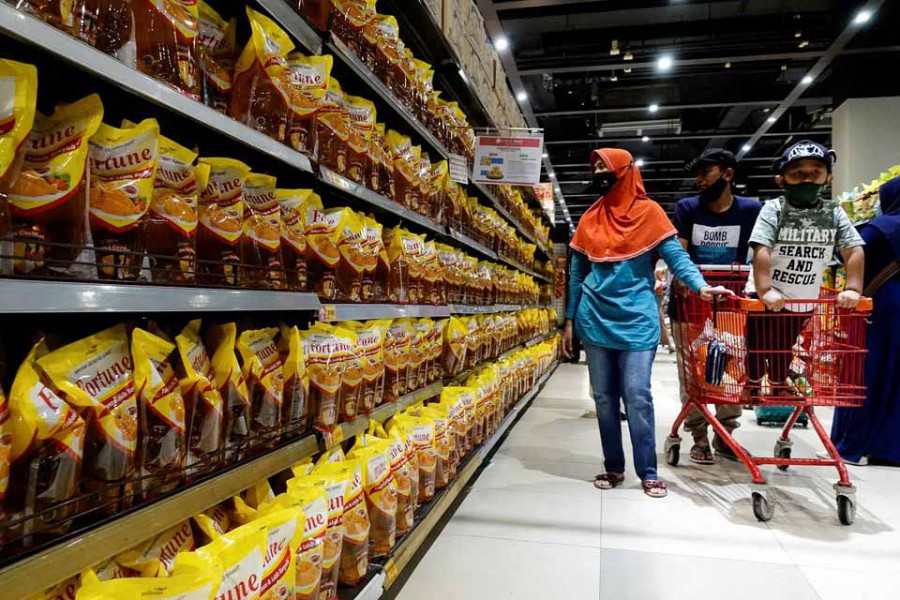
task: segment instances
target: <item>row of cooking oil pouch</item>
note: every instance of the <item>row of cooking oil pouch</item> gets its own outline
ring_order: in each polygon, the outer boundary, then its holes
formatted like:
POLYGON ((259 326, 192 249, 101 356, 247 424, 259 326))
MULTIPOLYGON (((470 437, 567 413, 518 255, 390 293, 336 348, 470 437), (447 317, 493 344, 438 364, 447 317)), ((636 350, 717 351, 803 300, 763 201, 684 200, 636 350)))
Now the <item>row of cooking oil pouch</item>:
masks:
POLYGON ((308 458, 274 479, 287 491, 276 495, 265 480, 236 496, 53 588, 33 599, 69 597, 93 600, 112 598, 201 598, 228 597, 229 592, 248 599, 260 598, 332 600, 339 585, 353 587, 364 580, 370 560, 389 554, 399 537, 411 530, 419 502, 427 502, 454 477, 466 432, 465 421, 477 399, 477 390, 470 388, 448 388, 440 403, 414 407, 394 417, 385 427, 373 422, 368 433, 358 436, 346 456, 339 444, 321 456, 314 465, 308 458))

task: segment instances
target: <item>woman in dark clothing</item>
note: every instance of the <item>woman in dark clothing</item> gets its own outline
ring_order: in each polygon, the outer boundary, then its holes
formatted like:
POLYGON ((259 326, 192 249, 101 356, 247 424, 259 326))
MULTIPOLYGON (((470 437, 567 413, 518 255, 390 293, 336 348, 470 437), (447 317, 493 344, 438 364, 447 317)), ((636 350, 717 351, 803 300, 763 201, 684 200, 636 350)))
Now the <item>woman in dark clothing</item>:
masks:
POLYGON ((867 396, 863 408, 837 408, 835 413, 831 436, 841 456, 848 462, 859 463, 867 456, 870 462, 900 464, 900 379, 897 375, 900 371, 900 289, 900 176, 882 185, 880 192, 881 215, 861 227, 859 231, 866 243, 864 295, 873 299, 874 307, 867 333, 868 353, 866 357, 865 374, 867 396))

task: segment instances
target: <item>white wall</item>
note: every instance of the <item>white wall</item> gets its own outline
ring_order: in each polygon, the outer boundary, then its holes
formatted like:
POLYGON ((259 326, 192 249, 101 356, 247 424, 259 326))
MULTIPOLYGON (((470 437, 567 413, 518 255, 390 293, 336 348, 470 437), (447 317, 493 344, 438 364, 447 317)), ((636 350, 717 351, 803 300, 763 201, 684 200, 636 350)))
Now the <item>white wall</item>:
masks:
POLYGON ((837 157, 834 174, 833 192, 835 196, 847 191, 861 183, 868 183, 890 167, 900 163, 900 97, 850 98, 833 111, 833 142, 837 157))

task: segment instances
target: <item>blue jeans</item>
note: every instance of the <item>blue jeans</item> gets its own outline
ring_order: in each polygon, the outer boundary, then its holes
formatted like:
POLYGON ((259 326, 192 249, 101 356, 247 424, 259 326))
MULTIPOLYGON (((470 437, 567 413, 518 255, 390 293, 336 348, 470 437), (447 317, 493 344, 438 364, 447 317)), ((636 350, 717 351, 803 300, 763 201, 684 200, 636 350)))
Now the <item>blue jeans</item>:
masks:
POLYGON ((626 405, 627 421, 632 443, 635 469, 641 480, 657 480, 654 410, 651 392, 651 370, 657 348, 644 351, 619 351, 585 344, 585 348, 592 392, 595 403, 604 457, 605 471, 611 473, 625 473, 625 459, 622 442, 622 427, 620 419, 620 397, 626 405))

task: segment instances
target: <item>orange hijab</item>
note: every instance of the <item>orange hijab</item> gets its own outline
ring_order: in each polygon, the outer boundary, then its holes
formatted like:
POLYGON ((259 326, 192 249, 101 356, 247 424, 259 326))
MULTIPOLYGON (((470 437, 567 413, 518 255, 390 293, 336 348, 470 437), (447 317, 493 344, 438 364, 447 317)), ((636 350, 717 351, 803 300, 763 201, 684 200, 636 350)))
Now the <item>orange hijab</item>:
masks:
POLYGON ((591 155, 591 167, 601 158, 609 169, 615 173, 617 179, 612 188, 595 202, 581 218, 570 245, 573 249, 587 255, 592 262, 618 262, 633 258, 653 249, 662 241, 677 234, 676 230, 660 205, 648 198, 638 167, 634 163, 632 155, 624 149, 602 148, 593 151, 591 155))

